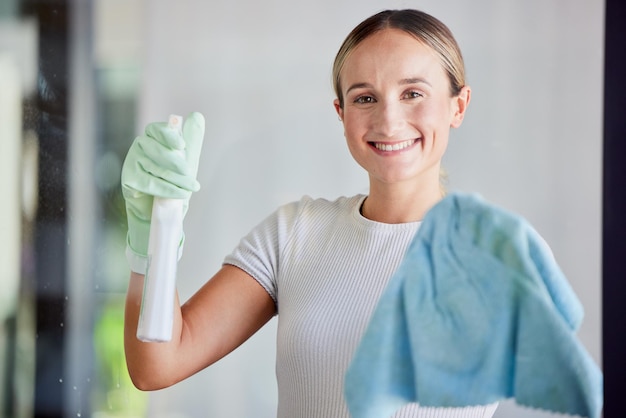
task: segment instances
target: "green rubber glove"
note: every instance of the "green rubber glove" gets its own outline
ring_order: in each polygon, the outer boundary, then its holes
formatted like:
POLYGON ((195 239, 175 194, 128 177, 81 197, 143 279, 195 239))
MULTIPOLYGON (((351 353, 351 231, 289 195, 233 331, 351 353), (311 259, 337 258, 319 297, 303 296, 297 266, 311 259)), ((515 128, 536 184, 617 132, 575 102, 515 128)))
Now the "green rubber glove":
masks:
POLYGON ((187 116, 183 124, 182 135, 176 130, 169 128, 166 122, 158 122, 147 125, 144 135, 138 136, 131 145, 122 167, 121 180, 122 191, 126 206, 128 227, 127 244, 127 257, 133 271, 145 274, 153 199, 154 196, 166 198, 183 199, 183 216, 186 214, 191 194, 199 189, 200 185, 196 179, 200 154, 204 137, 205 121, 201 113, 194 112, 187 116))

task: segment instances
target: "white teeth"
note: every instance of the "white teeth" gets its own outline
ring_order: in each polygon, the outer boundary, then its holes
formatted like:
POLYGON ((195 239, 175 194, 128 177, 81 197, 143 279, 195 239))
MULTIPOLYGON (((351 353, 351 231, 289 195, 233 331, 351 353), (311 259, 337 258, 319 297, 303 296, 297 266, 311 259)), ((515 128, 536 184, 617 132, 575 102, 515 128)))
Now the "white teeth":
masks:
POLYGON ((376 143, 374 143, 374 145, 378 150, 385 151, 394 151, 401 150, 410 146, 414 144, 416 141, 415 139, 411 139, 406 141, 394 144, 376 143))

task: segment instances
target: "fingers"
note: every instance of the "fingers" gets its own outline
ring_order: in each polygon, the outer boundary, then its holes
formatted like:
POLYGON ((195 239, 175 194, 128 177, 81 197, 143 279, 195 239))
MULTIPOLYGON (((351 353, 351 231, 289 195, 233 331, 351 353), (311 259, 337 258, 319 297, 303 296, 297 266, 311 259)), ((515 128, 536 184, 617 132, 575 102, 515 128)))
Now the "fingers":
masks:
POLYGON ((140 200, 147 196, 151 199, 153 196, 157 197, 177 199, 188 199, 191 195, 191 193, 197 191, 200 187, 198 182, 192 179, 178 175, 153 165, 149 160, 136 161, 136 175, 126 178, 122 185, 122 189, 125 199, 130 199, 134 201, 140 200))
POLYGON ((188 199, 191 193, 197 191, 200 187, 194 176, 188 174, 189 168, 184 156, 178 151, 169 149, 153 139, 148 137, 138 137, 131 147, 123 166, 122 173, 122 184, 128 189, 124 191, 128 196, 132 190, 154 196, 181 199, 188 199))
POLYGON ((150 137, 146 136, 141 136, 136 138, 136 146, 139 148, 138 153, 140 156, 144 156, 151 160, 156 164, 168 170, 177 172, 181 174, 188 174, 190 170, 184 154, 181 150, 173 149, 150 137))
POLYGON ((190 197, 191 193, 199 190, 200 186, 198 182, 195 178, 175 172, 156 164, 151 159, 141 159, 137 161, 141 169, 149 175, 146 176, 149 194, 157 196, 180 199, 186 199, 190 197))
POLYGON ((205 118, 200 112, 192 112, 186 118, 183 125, 182 133, 174 129, 169 128, 165 122, 160 122, 150 123, 145 130, 145 135, 140 142, 142 147, 149 156, 156 162, 167 164, 169 168, 174 169, 180 172, 186 172, 195 176, 203 142, 205 129, 205 118), (184 151, 185 158, 188 163, 189 170, 185 171, 181 163, 186 160, 183 160, 169 156, 168 150, 184 151), (153 139, 156 144, 152 144, 149 140, 143 138, 148 138, 153 139))
POLYGON ((192 192, 199 190, 200 186, 196 178, 199 158, 204 136, 205 122, 203 115, 194 111, 186 119, 181 132, 171 128, 164 122, 157 122, 147 125, 144 135, 136 138, 127 157, 123 171, 128 173, 124 179, 124 184, 130 188, 149 195, 172 198, 188 199, 192 192))
POLYGON ((179 130, 170 128, 166 122, 155 122, 147 125, 145 131, 145 135, 155 140, 166 147, 175 150, 185 150, 185 142, 179 130))

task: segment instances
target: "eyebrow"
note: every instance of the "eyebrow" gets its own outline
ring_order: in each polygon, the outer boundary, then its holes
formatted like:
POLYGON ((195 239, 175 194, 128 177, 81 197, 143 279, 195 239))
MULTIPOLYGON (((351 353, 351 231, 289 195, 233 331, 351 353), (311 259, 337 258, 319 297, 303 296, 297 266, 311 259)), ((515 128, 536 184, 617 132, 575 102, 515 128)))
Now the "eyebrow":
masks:
POLYGON ((431 83, 429 83, 426 79, 419 77, 415 77, 413 78, 408 78, 400 80, 399 84, 401 85, 412 84, 418 84, 422 83, 432 87, 431 83))
MULTIPOLYGON (((418 84, 422 83, 432 87, 430 83, 423 78, 419 77, 409 78, 401 79, 398 83, 399 85, 418 84)), ((372 84, 364 82, 359 82, 361 83, 356 83, 352 85, 346 90, 346 94, 355 89, 362 88, 373 88, 372 84)))

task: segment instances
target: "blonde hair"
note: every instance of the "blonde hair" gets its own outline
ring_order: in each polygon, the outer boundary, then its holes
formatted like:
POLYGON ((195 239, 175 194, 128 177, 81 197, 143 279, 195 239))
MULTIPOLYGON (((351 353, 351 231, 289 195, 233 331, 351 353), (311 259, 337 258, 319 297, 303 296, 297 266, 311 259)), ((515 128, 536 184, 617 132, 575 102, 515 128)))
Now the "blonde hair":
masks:
POLYGON ((449 78, 450 84, 450 92, 452 97, 458 95, 465 84, 465 69, 462 55, 459 47, 449 28, 439 20, 424 12, 412 9, 402 10, 385 10, 374 15, 365 20, 353 29, 344 41, 337 54, 333 66, 333 86, 342 109, 344 104, 340 75, 346 60, 352 51, 364 40, 370 36, 384 29, 399 29, 413 36, 419 41, 433 49, 440 59, 441 63, 449 78))

